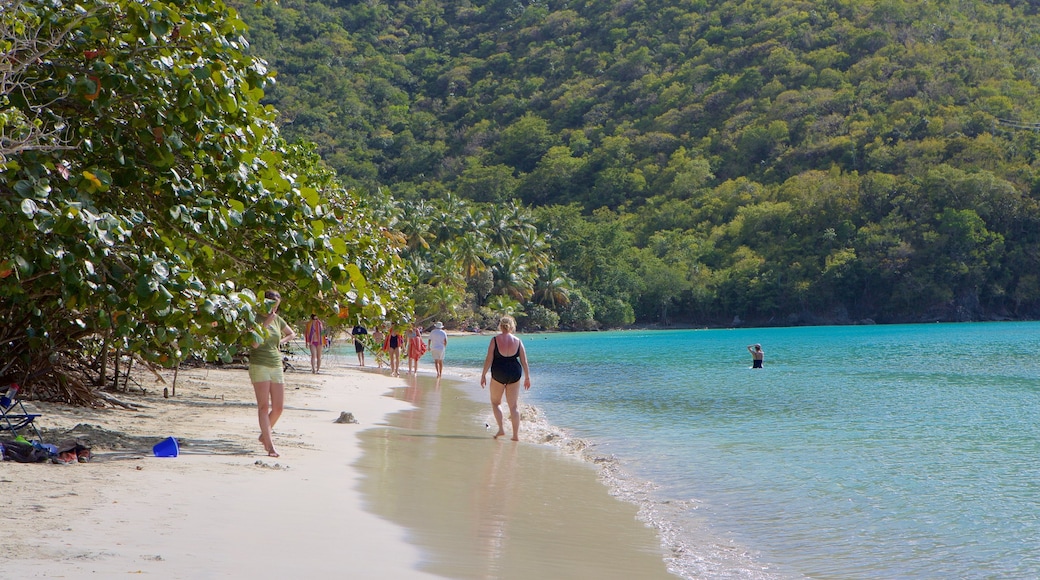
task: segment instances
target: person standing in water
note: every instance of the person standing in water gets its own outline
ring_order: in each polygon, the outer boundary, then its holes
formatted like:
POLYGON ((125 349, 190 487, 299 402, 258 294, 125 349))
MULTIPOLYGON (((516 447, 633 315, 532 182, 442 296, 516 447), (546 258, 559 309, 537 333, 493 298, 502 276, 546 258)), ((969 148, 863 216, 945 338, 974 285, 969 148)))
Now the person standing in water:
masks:
POLYGON ((764 354, 762 349, 761 344, 755 344, 753 345, 749 345, 747 348, 752 355, 753 360, 753 364, 752 368, 763 368, 764 354))
POLYGON ((252 342, 249 359, 249 376, 253 385, 258 406, 258 417, 261 433, 259 439, 270 457, 279 457, 272 442, 272 429, 282 413, 284 405, 284 392, 283 361, 279 346, 294 339, 296 334, 277 313, 281 299, 280 293, 269 289, 264 295, 264 303, 267 313, 262 319, 262 342, 252 342))
POLYGON ((499 323, 500 334, 496 335, 490 342, 484 364, 480 382, 482 389, 486 384, 486 374, 491 370, 490 400, 499 431, 494 435, 495 439, 505 434, 503 422, 503 416, 500 406, 504 394, 510 411, 510 419, 512 426, 512 440, 517 442, 520 423, 518 404, 520 382, 522 377, 525 391, 531 388, 530 373, 523 342, 513 334, 516 328, 515 318, 507 315, 502 317, 499 323))

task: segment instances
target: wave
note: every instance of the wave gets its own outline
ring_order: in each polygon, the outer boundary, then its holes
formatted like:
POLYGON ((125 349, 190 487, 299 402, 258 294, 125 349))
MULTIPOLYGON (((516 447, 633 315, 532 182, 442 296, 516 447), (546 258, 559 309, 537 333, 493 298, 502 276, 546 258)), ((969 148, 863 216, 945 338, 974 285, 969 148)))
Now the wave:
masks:
POLYGON ((733 541, 718 537, 711 530, 708 521, 693 516, 702 505, 697 499, 675 500, 663 499, 654 492, 659 488, 654 482, 634 476, 616 456, 599 452, 594 441, 574 436, 567 430, 549 422, 537 406, 520 404, 522 427, 520 437, 522 441, 550 446, 565 454, 597 466, 599 480, 606 486, 613 497, 635 505, 638 509, 638 519, 657 533, 665 554, 665 562, 670 573, 686 579, 726 579, 775 580, 793 577, 781 574, 756 561, 750 550, 733 541))
MULTIPOLYGON (((712 580, 785 580, 805 577, 801 575, 782 574, 755 560, 753 551, 733 539, 722 537, 712 531, 710 523, 703 517, 697 517, 703 503, 696 499, 677 500, 662 498, 656 492, 660 487, 652 481, 637 477, 629 471, 623 461, 611 454, 603 454, 593 440, 576 436, 566 429, 550 422, 539 407, 521 402, 520 409, 522 426, 520 432, 520 441, 553 447, 563 454, 596 466, 599 481, 606 486, 611 496, 637 506, 637 519, 658 533, 668 572, 685 579, 712 580)), ((463 382, 479 382, 479 369, 445 366, 444 373, 446 378, 463 382)), ((473 417, 473 423, 494 429, 494 420, 490 411, 483 409, 473 417)), ((478 402, 487 403, 483 397, 478 402)), ((508 430, 508 415, 505 422, 508 430)))

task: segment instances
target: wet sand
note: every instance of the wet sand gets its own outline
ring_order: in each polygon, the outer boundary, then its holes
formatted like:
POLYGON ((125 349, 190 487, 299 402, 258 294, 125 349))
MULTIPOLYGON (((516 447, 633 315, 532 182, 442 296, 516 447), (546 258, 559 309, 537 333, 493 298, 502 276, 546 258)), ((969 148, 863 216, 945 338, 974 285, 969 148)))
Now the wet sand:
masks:
POLYGON ((521 424, 521 443, 491 437, 495 430, 489 404, 475 400, 488 395, 476 385, 421 376, 405 378, 408 386, 394 390, 395 397, 418 406, 390 415, 387 427, 376 427, 360 433, 362 456, 354 466, 361 476, 359 487, 370 511, 408 529, 407 540, 421 550, 419 570, 448 578, 551 578, 555 580, 599 578, 673 579, 664 562, 664 552, 656 533, 637 519, 637 506, 614 498, 597 478, 597 467, 550 446, 523 441, 525 425, 521 424))

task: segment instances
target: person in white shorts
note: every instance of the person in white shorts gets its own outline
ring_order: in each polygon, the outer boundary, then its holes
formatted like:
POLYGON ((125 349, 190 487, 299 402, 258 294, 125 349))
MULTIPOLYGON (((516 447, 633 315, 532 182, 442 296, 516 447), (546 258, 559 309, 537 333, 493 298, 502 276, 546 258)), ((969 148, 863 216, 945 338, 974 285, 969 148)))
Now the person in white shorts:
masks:
POLYGON ((443 369, 443 364, 447 341, 447 335, 443 328, 442 322, 434 322, 434 328, 430 333, 428 338, 427 345, 431 353, 435 365, 437 377, 441 377, 443 369))

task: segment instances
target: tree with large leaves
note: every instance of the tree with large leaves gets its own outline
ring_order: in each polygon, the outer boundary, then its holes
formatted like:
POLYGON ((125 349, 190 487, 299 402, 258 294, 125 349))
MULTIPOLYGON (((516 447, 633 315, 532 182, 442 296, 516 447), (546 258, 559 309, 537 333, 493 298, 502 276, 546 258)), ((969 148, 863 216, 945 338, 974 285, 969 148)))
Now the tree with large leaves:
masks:
POLYGON ((39 119, 44 130, 60 128, 68 150, 37 148, 13 152, 0 166, 0 290, 0 380, 20 382, 40 395, 74 401, 91 401, 96 385, 105 381, 108 354, 124 352, 169 364, 190 355, 230 357, 261 330, 253 314, 257 291, 274 286, 287 295, 288 317, 349 302, 376 314, 395 301, 393 240, 369 222, 362 205, 321 177, 311 184, 318 163, 312 151, 290 148, 277 138, 273 110, 259 103, 271 75, 263 62, 247 54, 242 21, 218 0, 88 0, 77 5, 41 1, 5 2, 0 17, 7 31, 21 26, 57 43, 46 52, 5 40, 3 62, 30 63, 16 71, 13 85, 32 89, 4 94, 9 107, 39 119))

